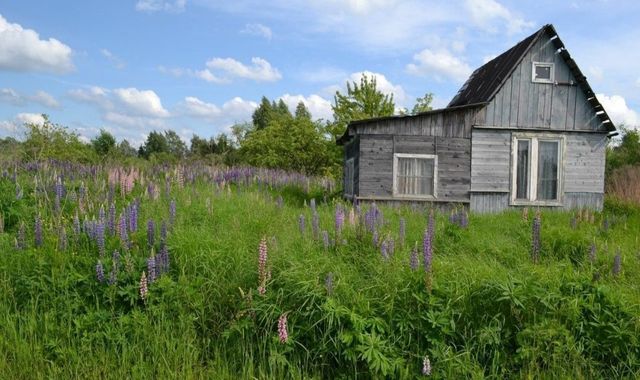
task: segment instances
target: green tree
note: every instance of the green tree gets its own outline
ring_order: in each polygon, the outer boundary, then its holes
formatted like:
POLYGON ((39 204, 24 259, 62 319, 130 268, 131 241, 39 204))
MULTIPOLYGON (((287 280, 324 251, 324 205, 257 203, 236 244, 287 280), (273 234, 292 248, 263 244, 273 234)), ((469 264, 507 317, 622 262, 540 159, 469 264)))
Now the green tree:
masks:
POLYGON ((90 141, 94 149, 99 156, 105 156, 112 152, 116 146, 116 140, 112 134, 105 130, 101 128, 100 134, 90 141))
POLYGON ((135 157, 137 152, 136 151, 125 138, 117 145, 116 150, 117 154, 122 157, 135 157))
POLYGON ((171 130, 166 130, 164 133, 167 144, 168 152, 178 158, 183 158, 186 156, 187 148, 185 143, 175 131, 171 130))
POLYGON ((70 131, 65 127, 61 125, 53 123, 49 120, 48 116, 43 114, 43 124, 33 123, 25 123, 26 135, 24 143, 24 158, 29 161, 39 161, 49 159, 54 159, 66 161, 74 161, 86 163, 95 162, 97 158, 95 152, 91 146, 81 141, 78 134, 70 131))
POLYGON ((252 116, 253 125, 257 131, 266 128, 270 121, 273 113, 273 109, 272 104, 269 99, 263 96, 260 104, 255 110, 252 116))
POLYGON ((296 120, 312 120, 312 116, 310 112, 303 102, 301 100, 297 105, 295 112, 295 116, 294 116, 296 120))
POLYGON ((356 81, 347 84, 347 94, 341 94, 338 90, 334 97, 334 104, 331 106, 334 114, 334 122, 330 127, 330 132, 334 139, 339 137, 344 133, 349 122, 356 120, 394 115, 395 105, 392 94, 385 94, 377 88, 377 84, 375 76, 369 78, 366 74, 362 74, 359 85, 356 81))
POLYGON ((169 153, 169 146, 166 138, 161 132, 153 131, 149 133, 144 144, 140 146, 139 151, 139 155, 144 158, 148 159, 152 154, 163 153, 169 153))
POLYGON ((413 115, 433 110, 431 104, 433 100, 433 94, 431 93, 426 93, 423 97, 419 98, 417 98, 416 103, 413 108, 411 112, 412 116, 413 115))
POLYGON ((627 128, 624 125, 619 128, 621 132, 622 136, 620 144, 616 146, 611 146, 607 149, 606 162, 606 169, 607 175, 611 173, 616 169, 628 165, 640 165, 640 130, 627 128))

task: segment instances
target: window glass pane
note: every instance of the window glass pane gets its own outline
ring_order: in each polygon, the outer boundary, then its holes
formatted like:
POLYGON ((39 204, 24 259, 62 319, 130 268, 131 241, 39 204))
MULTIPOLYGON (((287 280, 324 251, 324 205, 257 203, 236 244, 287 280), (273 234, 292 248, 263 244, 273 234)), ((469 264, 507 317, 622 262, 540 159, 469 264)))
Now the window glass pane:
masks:
POLYGON ((529 174, 530 140, 517 140, 517 163, 516 186, 516 199, 529 199, 529 174))
POLYGON ((537 196, 538 200, 556 200, 558 197, 558 149, 559 143, 556 141, 540 141, 538 145, 538 177, 537 196))
POLYGON ((397 157, 397 163, 396 184, 398 194, 407 195, 433 195, 434 159, 432 159, 397 157))
POLYGON ((535 78, 537 79, 546 80, 550 80, 551 78, 551 66, 545 65, 535 65, 535 78))

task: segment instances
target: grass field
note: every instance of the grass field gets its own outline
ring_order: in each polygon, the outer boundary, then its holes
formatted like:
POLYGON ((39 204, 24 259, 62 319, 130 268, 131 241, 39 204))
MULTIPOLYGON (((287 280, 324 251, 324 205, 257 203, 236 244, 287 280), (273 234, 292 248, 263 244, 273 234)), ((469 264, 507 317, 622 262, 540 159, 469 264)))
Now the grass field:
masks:
POLYGON ((197 166, 176 168, 159 167, 131 172, 56 164, 7 170, 0 181, 0 201, 4 230, 0 235, 0 373, 6 379, 57 378, 218 378, 423 378, 423 362, 428 358, 432 378, 632 378, 640 375, 640 242, 640 210, 608 202, 604 213, 541 212, 539 245, 532 240, 536 210, 489 215, 434 213, 429 240, 429 210, 342 204, 327 182, 279 172, 238 169, 223 170, 197 166), (143 271, 148 291, 140 289, 143 271), (260 255, 259 246, 264 239, 267 250, 260 255), (532 246, 539 246, 538 254, 532 255, 532 246))

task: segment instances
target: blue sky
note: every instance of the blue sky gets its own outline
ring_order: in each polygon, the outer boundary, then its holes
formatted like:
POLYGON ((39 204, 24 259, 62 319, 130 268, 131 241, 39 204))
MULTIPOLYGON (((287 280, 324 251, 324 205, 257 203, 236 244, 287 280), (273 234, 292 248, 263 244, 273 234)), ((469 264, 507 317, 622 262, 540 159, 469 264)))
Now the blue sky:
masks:
POLYGON ((551 1, 462 0, 456 1, 377 0, 235 1, 196 0, 42 1, 21 0, 0 2, 0 135, 21 136, 23 122, 39 122, 41 113, 47 113, 53 121, 77 130, 87 140, 103 128, 138 145, 151 130, 175 129, 186 141, 195 133, 206 137, 227 131, 233 123, 247 121, 261 96, 285 100, 291 107, 303 100, 316 118, 330 119, 334 91, 344 91, 346 80, 357 80, 363 72, 375 73, 381 90, 394 94, 397 106, 411 108, 416 98, 432 91, 436 108, 446 106, 470 72, 547 23, 552 23, 615 122, 635 126, 640 124, 640 23, 640 1, 551 1))

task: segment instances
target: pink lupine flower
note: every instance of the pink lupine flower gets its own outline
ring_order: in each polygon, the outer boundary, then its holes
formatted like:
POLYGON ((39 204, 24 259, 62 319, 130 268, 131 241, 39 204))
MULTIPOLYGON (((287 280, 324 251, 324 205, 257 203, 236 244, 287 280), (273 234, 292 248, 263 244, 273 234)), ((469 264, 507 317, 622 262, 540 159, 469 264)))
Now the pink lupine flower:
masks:
POLYGON ((140 279, 139 288, 140 295, 142 300, 146 301, 147 296, 148 292, 148 287, 146 273, 143 271, 140 279))
POLYGON ((431 374, 431 364, 428 355, 425 355, 424 359, 423 360, 422 374, 425 376, 430 376, 431 374))
POLYGON ((280 316, 278 322, 278 333, 280 342, 284 344, 288 342, 287 320, 287 316, 286 313, 280 316))

